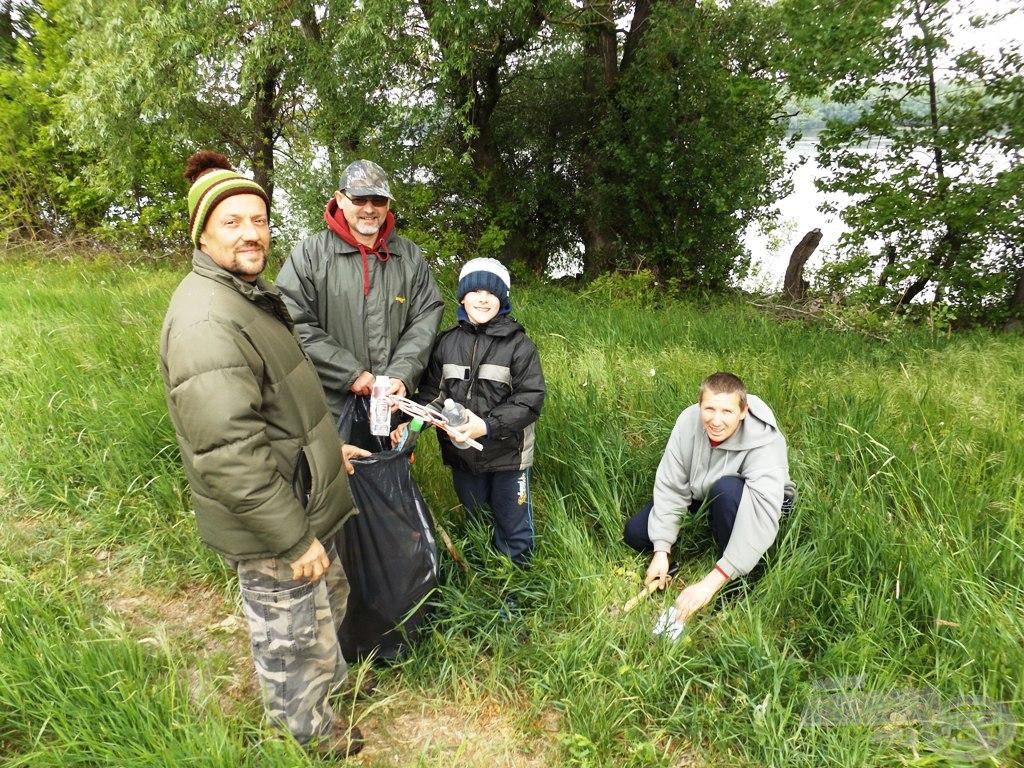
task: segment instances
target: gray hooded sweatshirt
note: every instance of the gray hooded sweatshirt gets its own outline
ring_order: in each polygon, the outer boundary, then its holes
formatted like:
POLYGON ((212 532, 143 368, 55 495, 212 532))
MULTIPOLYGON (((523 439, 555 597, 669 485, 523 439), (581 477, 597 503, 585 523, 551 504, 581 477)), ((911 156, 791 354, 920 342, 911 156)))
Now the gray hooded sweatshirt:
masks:
POLYGON ((724 476, 740 476, 746 481, 729 543, 717 564, 729 577, 750 573, 777 536, 779 516, 784 498, 795 498, 795 487, 789 477, 786 441, 778 427, 773 412, 759 397, 748 395, 748 412, 738 428, 728 439, 713 448, 702 426, 699 403, 688 407, 678 417, 656 475, 654 490, 654 506, 649 518, 648 533, 656 552, 669 552, 678 535, 681 516, 687 513, 691 502, 705 499, 715 481, 724 476))

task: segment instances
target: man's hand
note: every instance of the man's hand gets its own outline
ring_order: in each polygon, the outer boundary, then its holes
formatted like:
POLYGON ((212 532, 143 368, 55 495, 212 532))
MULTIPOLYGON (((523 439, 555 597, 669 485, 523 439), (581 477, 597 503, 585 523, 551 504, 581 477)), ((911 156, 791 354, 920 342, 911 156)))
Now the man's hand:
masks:
POLYGON ((341 454, 343 463, 345 470, 348 475, 354 475, 355 469, 350 462, 352 458, 362 458, 370 456, 370 452, 354 445, 345 443, 341 447, 341 454))
POLYGON ((649 585, 653 582, 658 582, 657 590, 664 590, 667 583, 669 564, 668 553, 664 552, 656 552, 653 556, 645 577, 645 585, 649 585))
POLYGON ((314 538, 310 546, 302 556, 290 564, 293 580, 301 580, 316 581, 320 579, 328 567, 330 562, 323 546, 318 539, 314 538))
POLYGON ((408 423, 401 423, 390 433, 391 445, 392 448, 396 448, 401 441, 403 435, 408 428, 408 423))
MULTIPOLYGON (((396 378, 392 380, 389 392, 390 395, 396 395, 399 397, 407 397, 407 391, 404 382, 401 380, 396 378)), ((393 403, 389 409, 393 413, 398 410, 399 407, 397 403, 393 403)))
POLYGON ((727 580, 717 569, 714 569, 700 581, 683 589, 675 602, 676 618, 680 621, 684 621, 707 604, 727 580))
POLYGON ((366 396, 370 395, 375 378, 373 374, 368 371, 363 371, 356 379, 351 386, 350 390, 353 394, 366 396))

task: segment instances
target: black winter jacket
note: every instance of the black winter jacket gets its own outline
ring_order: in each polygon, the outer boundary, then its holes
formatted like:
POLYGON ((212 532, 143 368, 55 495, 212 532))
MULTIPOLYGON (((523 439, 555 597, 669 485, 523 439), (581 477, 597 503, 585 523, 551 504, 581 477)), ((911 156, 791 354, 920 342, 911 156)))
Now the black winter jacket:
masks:
POLYGON ((488 428, 488 436, 480 439, 484 450, 456 449, 443 431, 437 430, 444 464, 477 474, 490 472, 525 469, 532 466, 534 455, 534 427, 545 399, 545 386, 538 350, 521 325, 508 315, 502 315, 481 326, 464 321, 442 333, 438 338, 422 380, 417 399, 440 410, 445 398, 450 398, 468 408, 484 420, 488 428))

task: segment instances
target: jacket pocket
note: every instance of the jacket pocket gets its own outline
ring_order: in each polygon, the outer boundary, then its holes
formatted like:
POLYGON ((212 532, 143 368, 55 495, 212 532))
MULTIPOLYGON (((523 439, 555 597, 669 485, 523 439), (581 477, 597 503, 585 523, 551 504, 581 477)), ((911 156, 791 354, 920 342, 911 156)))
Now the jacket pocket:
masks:
POLYGON ((240 588, 244 612, 249 626, 254 655, 275 656, 292 654, 311 647, 316 643, 315 591, 321 582, 311 582, 296 587, 270 591, 257 590, 244 587, 240 588))
POLYGON ((292 488, 295 495, 302 505, 304 509, 308 508, 311 490, 313 486, 313 482, 312 473, 309 461, 304 448, 299 447, 292 475, 292 488))

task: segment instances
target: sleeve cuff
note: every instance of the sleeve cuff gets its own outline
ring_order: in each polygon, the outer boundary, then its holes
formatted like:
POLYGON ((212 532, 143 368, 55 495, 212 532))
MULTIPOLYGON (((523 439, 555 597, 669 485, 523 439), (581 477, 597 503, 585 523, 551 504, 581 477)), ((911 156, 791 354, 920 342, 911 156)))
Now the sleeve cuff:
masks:
POLYGON ((310 547, 314 538, 315 538, 308 526, 306 531, 299 541, 290 548, 276 556, 281 560, 289 564, 293 562, 303 555, 310 547))
POLYGON ((662 552, 666 553, 670 553, 672 544, 672 542, 661 540, 653 542, 653 550, 655 553, 662 552))
POLYGON ((738 571, 730 562, 723 557, 715 564, 714 568, 717 570, 728 579, 731 579, 737 575, 738 571))

